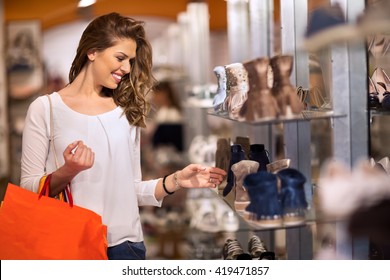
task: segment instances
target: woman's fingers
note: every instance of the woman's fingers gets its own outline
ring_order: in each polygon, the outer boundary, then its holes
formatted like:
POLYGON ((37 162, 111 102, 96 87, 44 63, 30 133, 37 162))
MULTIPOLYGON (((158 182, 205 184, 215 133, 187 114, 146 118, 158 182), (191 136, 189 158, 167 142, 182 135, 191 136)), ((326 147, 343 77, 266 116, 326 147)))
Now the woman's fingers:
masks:
POLYGON ((82 170, 90 168, 93 165, 94 161, 94 153, 91 148, 90 148, 81 141, 75 141, 66 148, 64 152, 65 160, 66 158, 70 164, 76 169, 82 170))
POLYGON ((81 141, 76 141, 68 145, 64 151, 64 155, 68 155, 71 154, 74 149, 78 146, 81 141))

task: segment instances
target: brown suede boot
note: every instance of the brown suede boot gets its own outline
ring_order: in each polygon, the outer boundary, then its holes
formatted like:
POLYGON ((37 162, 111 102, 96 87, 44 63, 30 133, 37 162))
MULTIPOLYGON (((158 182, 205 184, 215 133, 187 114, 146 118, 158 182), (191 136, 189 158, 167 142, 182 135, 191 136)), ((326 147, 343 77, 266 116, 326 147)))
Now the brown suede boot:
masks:
POLYGON ((303 109, 303 105, 298 96, 296 92, 296 88, 291 85, 290 78, 289 80, 292 71, 293 61, 293 56, 287 55, 276 55, 270 59, 270 64, 272 68, 274 81, 273 79, 272 95, 275 96, 282 116, 286 117, 290 117, 293 115, 300 114, 303 109))
MULTIPOLYGON (((228 173, 231 153, 230 148, 230 140, 225 138, 219 138, 217 141, 217 146, 215 158, 215 166, 222 169, 228 173)), ((218 192, 221 194, 226 184, 227 183, 223 182, 218 186, 218 192)))
POLYGON ((245 159, 249 159, 250 147, 250 141, 249 137, 239 136, 237 136, 236 139, 235 144, 240 144, 245 153, 245 159))
POLYGON ((246 101, 239 112, 240 120, 244 120, 249 122, 256 121, 263 119, 276 118, 280 112, 275 97, 271 93, 268 83, 270 76, 269 71, 270 73, 269 58, 267 57, 263 57, 248 61, 243 64, 248 73, 249 86, 248 97, 246 101))

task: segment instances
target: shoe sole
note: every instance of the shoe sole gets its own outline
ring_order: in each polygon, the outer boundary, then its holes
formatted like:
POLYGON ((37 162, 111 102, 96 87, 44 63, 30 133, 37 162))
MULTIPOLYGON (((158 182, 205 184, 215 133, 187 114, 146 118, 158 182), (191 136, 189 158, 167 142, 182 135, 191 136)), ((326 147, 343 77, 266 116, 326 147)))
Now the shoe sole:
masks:
POLYGON ((246 207, 251 203, 249 201, 235 201, 234 203, 234 207, 237 212, 241 212, 242 213, 247 211, 245 211, 246 207))
POLYGON ((300 225, 304 223, 305 223, 305 218, 301 217, 283 217, 283 224, 286 226, 293 226, 300 225))

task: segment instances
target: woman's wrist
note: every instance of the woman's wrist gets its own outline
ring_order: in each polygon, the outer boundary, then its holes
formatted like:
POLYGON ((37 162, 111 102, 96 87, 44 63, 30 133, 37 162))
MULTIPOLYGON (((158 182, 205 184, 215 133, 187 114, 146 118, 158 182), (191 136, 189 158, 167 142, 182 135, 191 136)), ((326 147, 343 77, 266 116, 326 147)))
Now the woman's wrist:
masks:
POLYGON ((177 171, 173 174, 173 180, 175 188, 175 190, 177 190, 181 188, 181 186, 178 179, 178 174, 180 171, 181 170, 177 171))
POLYGON ((165 175, 163 178, 162 183, 163 189, 166 194, 171 195, 176 191, 170 191, 167 187, 167 180, 166 180, 169 175, 165 175))
POLYGON ((181 188, 181 186, 178 177, 178 173, 181 171, 178 171, 174 173, 173 174, 164 176, 162 182, 162 186, 165 193, 169 195, 173 194, 173 193, 181 188), (171 177, 170 181, 169 179, 168 181, 168 177, 171 177), (169 184, 167 183, 170 182, 169 184))

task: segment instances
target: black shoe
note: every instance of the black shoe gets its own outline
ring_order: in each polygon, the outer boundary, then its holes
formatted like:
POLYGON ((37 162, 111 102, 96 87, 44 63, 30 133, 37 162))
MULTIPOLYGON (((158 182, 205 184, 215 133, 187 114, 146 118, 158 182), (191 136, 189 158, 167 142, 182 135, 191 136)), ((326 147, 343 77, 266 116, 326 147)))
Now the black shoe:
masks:
POLYGON ((259 260, 273 260, 277 259, 275 257, 275 253, 271 251, 267 251, 267 252, 262 253, 259 258, 259 260))

